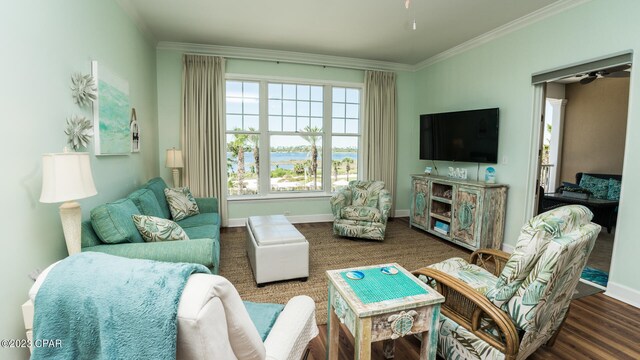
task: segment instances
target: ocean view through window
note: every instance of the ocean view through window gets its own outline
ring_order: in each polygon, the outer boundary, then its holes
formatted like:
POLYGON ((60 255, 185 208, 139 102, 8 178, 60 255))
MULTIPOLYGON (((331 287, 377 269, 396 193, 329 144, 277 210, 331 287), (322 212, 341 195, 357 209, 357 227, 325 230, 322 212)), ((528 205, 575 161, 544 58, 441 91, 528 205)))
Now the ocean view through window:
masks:
POLYGON ((276 82, 265 80, 229 80, 227 84, 226 136, 227 150, 228 195, 232 197, 237 196, 300 193, 329 193, 346 186, 348 182, 359 178, 360 140, 361 129, 360 114, 361 91, 359 87, 334 86, 330 84, 296 83, 276 82))

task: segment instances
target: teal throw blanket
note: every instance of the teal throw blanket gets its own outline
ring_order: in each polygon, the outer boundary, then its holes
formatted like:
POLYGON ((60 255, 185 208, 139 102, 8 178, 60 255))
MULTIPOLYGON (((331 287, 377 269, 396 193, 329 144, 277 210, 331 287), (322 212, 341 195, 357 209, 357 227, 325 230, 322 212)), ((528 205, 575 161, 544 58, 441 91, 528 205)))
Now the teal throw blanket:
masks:
POLYGON ((176 359, 177 317, 178 302, 189 276, 194 273, 210 273, 206 267, 198 264, 172 263, 130 259, 94 252, 87 252, 68 257, 53 267, 36 295, 34 321, 34 341, 55 345, 48 347, 34 347, 31 359, 176 359))

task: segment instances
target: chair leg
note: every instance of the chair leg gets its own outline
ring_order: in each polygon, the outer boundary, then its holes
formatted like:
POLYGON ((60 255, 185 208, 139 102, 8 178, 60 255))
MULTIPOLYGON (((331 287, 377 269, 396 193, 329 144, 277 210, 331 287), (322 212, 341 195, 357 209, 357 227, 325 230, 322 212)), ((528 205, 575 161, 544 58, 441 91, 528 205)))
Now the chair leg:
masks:
POLYGON ((569 312, 570 308, 568 308, 564 318, 563 319, 561 323, 552 336, 547 342, 545 345, 549 347, 551 347, 554 345, 558 335, 562 328, 569 314, 569 312))
POLYGON ((307 360, 309 356, 310 352, 310 350, 311 350, 309 346, 308 345, 303 355, 302 360, 307 360))

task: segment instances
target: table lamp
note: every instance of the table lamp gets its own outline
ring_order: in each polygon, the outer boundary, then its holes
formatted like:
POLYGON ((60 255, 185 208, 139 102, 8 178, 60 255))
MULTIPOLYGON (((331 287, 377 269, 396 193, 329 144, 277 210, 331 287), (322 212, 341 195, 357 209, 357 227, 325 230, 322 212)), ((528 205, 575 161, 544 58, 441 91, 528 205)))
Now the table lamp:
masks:
POLYGON ((178 149, 173 148, 171 149, 167 149, 166 156, 166 168, 172 168, 173 182, 174 187, 176 188, 180 186, 179 169, 184 167, 183 162, 182 151, 178 149))
POLYGON ((43 167, 42 190, 40 202, 45 203, 53 203, 64 202, 59 208, 63 231, 69 255, 79 253, 81 249, 81 209, 79 203, 73 200, 86 198, 98 194, 93 181, 88 153, 64 152, 64 153, 43 154, 43 167))

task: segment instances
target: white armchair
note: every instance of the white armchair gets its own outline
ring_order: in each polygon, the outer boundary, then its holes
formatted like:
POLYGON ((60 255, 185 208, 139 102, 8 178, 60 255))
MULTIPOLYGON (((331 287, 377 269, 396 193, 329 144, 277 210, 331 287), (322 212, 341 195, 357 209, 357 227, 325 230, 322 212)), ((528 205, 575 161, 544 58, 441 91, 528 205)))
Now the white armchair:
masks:
MULTIPOLYGON (((177 316, 178 329, 177 338, 177 360, 195 359, 202 360, 208 359, 275 360, 298 360, 306 356, 308 343, 319 334, 315 319, 315 302, 307 296, 296 296, 289 300, 263 341, 236 289, 228 280, 221 276, 206 274, 194 274, 189 277, 180 299, 177 316)), ((54 264, 45 270, 33 286, 29 293, 31 307, 41 284, 54 264)), ((33 316, 33 309, 23 310, 26 322, 33 316)), ((254 311, 260 311, 261 304, 255 304, 254 311)))

